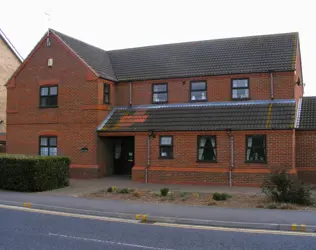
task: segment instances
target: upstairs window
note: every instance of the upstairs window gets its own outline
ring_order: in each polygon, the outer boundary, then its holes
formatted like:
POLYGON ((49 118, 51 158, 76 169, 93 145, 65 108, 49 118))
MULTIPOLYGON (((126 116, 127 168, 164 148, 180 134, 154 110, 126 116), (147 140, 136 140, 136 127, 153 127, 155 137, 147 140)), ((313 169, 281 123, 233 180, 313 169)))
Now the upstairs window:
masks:
POLYGON ((173 158, 173 137, 171 136, 161 136, 160 139, 160 158, 173 158))
POLYGON ((232 99, 249 99, 249 80, 247 79, 233 79, 232 82, 232 99))
POLYGON ((266 136, 264 135, 249 135, 247 136, 246 137, 246 162, 265 163, 266 161, 266 136))
POLYGON ((206 101, 207 99, 206 82, 204 81, 197 81, 195 82, 191 82, 191 95, 190 100, 193 101, 206 101))
POLYGON ((168 85, 166 84, 153 84, 153 92, 152 102, 155 103, 167 103, 168 101, 168 85))
POLYGON ((45 136, 41 136, 40 139, 40 155, 43 156, 57 156, 57 137, 55 136, 51 136, 49 137, 45 136))
POLYGON ((198 136, 198 161, 216 161, 216 137, 214 136, 198 136))
POLYGON ((104 94, 103 101, 104 99, 104 104, 109 104, 110 102, 110 85, 108 84, 104 84, 104 94))
POLYGON ((58 86, 44 86, 40 88, 40 107, 57 107, 58 101, 58 86))

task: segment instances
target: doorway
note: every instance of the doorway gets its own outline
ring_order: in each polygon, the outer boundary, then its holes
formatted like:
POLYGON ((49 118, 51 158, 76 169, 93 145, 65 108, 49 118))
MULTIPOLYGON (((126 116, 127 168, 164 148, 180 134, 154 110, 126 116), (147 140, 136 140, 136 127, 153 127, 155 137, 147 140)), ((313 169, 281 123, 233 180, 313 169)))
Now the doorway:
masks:
POLYGON ((132 172, 132 168, 134 165, 134 137, 118 137, 114 139, 113 148, 113 161, 114 169, 113 174, 116 175, 120 175, 131 176, 132 172))

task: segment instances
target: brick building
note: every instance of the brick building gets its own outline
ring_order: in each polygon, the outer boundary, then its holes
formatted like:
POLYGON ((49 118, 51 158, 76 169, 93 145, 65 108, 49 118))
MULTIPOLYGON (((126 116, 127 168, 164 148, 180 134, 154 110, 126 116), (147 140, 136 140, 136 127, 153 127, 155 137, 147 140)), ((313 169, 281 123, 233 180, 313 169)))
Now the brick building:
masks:
POLYGON ((95 178, 111 174, 131 175, 133 180, 144 182, 258 186, 270 171, 277 168, 285 168, 290 173, 312 182, 316 182, 316 158, 313 152, 316 142, 316 117, 314 110, 316 99, 303 96, 303 80, 298 33, 291 33, 182 43, 109 51, 105 51, 53 30, 49 30, 35 47, 29 56, 7 83, 8 96, 7 111, 7 149, 8 153, 52 155, 68 155, 72 160, 70 176, 78 178, 95 178))
POLYGON ((6 106, 7 92, 5 84, 10 77, 19 66, 22 62, 22 58, 17 51, 13 45, 1 29, 0 30, 0 153, 5 152, 6 134, 6 106))

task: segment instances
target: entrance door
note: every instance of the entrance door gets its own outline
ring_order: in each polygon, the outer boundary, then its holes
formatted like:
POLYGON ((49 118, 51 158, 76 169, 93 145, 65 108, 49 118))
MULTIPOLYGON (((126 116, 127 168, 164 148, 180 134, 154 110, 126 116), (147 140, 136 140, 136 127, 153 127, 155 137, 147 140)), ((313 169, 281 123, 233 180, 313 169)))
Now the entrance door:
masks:
POLYGON ((134 137, 116 137, 114 141, 114 151, 113 149, 114 155, 113 154, 114 159, 114 174, 117 175, 131 175, 131 171, 134 164, 134 137))

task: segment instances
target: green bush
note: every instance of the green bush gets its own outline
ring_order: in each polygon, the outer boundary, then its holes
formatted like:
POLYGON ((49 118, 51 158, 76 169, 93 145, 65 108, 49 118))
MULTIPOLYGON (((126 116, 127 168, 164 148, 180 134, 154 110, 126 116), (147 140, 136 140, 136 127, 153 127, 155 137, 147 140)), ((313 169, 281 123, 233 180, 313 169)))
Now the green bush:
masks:
POLYGON ((0 157, 0 189, 25 192, 36 192, 54 189, 64 187, 69 185, 69 171, 70 159, 66 157, 60 157, 54 156, 50 157, 15 155, 3 154, 0 157))
POLYGON ((160 190, 161 196, 167 196, 169 191, 169 189, 167 188, 163 188, 160 190))
POLYGON ((224 193, 219 193, 215 192, 214 194, 213 192, 213 200, 220 201, 227 200, 227 199, 232 197, 231 195, 224 193))
POLYGON ((128 194, 129 192, 130 191, 126 188, 125 188, 118 190, 118 193, 123 194, 128 194))
POLYGON ((298 178, 297 176, 290 176, 284 171, 278 171, 270 174, 265 180, 262 186, 262 191, 270 198, 274 201, 279 202, 295 203, 296 204, 309 205, 312 203, 311 192, 309 187, 304 185, 298 178))

